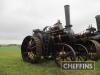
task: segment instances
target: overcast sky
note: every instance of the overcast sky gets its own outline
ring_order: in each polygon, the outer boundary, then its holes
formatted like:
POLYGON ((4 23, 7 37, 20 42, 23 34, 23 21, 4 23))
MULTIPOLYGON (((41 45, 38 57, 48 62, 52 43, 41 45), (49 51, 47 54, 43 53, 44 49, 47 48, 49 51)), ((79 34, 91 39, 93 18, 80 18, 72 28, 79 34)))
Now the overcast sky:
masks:
POLYGON ((64 9, 64 5, 69 4, 70 6, 70 11, 71 23, 73 26, 73 28, 72 28, 75 32, 75 33, 84 31, 88 26, 88 25, 92 24, 95 28, 96 26, 95 16, 100 14, 100 0, 0 0, 0 43, 21 43, 24 37, 32 34, 32 30, 38 28, 40 28, 41 29, 47 25, 47 26, 51 26, 55 23, 60 19, 63 24, 64 27, 65 25, 65 18, 64 9))

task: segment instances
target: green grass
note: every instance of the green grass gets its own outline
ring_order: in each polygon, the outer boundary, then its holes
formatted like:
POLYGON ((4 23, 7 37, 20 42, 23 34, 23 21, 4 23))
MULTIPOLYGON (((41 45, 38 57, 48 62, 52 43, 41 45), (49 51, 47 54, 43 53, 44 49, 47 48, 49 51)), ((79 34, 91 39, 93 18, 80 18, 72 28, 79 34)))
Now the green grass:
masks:
POLYGON ((96 61, 96 66, 94 71, 62 71, 61 68, 57 67, 57 66, 54 61, 50 60, 51 61, 46 61, 42 63, 38 64, 30 64, 22 61, 20 50, 20 48, 16 46, 11 46, 9 47, 0 47, 0 75, 100 75, 100 61, 96 61))

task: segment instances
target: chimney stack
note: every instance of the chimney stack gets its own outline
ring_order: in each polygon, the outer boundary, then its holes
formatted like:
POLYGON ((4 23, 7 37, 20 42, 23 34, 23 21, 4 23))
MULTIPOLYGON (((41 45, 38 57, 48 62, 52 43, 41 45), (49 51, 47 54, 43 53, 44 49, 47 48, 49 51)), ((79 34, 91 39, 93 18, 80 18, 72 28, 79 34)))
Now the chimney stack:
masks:
POLYGON ((70 6, 68 5, 66 5, 64 6, 65 10, 65 14, 66 26, 64 27, 69 28, 73 26, 71 25, 70 24, 70 6))
POLYGON ((97 31, 99 31, 100 33, 100 15, 96 15, 95 17, 96 19, 97 27, 97 31))

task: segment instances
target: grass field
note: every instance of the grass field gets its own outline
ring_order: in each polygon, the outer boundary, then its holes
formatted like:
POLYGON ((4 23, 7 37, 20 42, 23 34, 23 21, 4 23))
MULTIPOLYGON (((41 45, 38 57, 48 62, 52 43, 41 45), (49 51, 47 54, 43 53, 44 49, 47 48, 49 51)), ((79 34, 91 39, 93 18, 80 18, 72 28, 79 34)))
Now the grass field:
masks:
POLYGON ((44 63, 36 64, 30 64, 22 61, 21 55, 20 52, 20 47, 15 46, 12 46, 8 47, 0 47, 0 75, 100 75, 100 61, 96 61, 95 70, 93 71, 62 71, 61 68, 57 67, 57 66, 54 61, 45 61, 44 63))

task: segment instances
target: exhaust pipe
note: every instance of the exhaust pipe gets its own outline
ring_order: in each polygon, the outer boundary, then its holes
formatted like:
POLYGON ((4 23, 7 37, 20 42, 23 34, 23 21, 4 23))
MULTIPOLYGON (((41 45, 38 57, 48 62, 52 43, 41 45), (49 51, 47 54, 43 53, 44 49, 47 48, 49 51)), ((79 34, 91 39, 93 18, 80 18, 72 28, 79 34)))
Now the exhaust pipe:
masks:
POLYGON ((100 15, 96 15, 95 17, 96 19, 97 27, 97 31, 100 32, 100 15))

